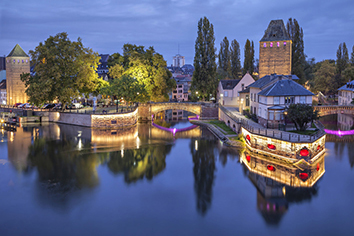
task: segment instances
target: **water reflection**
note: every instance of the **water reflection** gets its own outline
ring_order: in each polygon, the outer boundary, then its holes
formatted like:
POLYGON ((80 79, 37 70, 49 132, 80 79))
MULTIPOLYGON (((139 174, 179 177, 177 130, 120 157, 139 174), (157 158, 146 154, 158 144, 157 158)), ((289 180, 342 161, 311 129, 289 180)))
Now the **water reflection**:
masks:
POLYGON ((288 210, 289 203, 296 202, 301 202, 310 199, 317 194, 318 188, 316 182, 322 177, 325 172, 324 155, 323 155, 309 163, 303 160, 301 160, 295 164, 291 164, 283 160, 257 154, 246 150, 240 157, 240 161, 243 165, 244 171, 254 185, 257 189, 257 207, 268 225, 278 225, 282 218, 282 217, 288 210))

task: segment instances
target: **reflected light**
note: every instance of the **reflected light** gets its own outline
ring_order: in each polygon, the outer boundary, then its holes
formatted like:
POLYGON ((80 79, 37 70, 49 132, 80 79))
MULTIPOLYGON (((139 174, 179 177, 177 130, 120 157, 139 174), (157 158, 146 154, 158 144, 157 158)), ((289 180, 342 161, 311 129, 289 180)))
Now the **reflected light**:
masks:
POLYGON ((286 189, 285 186, 283 186, 282 191, 282 192, 285 197, 286 193, 286 189))
POLYGON ((198 142, 199 141, 195 140, 195 150, 198 151, 198 142))
POLYGON ((80 137, 78 144, 78 149, 81 150, 82 148, 82 141, 80 137))

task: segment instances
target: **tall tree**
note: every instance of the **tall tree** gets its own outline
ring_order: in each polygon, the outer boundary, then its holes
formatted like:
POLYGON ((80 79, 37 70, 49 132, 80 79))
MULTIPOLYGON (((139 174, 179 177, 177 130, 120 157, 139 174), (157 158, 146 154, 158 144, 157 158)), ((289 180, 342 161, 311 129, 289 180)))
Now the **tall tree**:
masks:
POLYGON ((242 68, 241 69, 240 54, 240 48, 239 44, 235 38, 231 43, 230 55, 231 65, 230 74, 231 78, 236 79, 238 79, 240 75, 242 68))
POLYGON ((292 104, 288 107, 287 111, 287 115, 290 120, 294 123, 297 130, 301 131, 305 131, 307 128, 307 124, 314 121, 319 119, 319 115, 317 110, 314 110, 313 106, 312 106, 308 104, 296 103, 298 104, 292 104))
POLYGON ((336 68, 334 62, 334 61, 325 60, 325 61, 316 64, 317 70, 316 68, 314 79, 314 90, 319 91, 326 95, 330 94, 334 94, 338 88, 336 85, 335 80, 335 76, 336 68))
POLYGON ((350 62, 353 67, 354 65, 354 46, 353 44, 352 50, 350 62))
POLYGON ((48 101, 52 101, 56 99, 64 105, 71 102, 75 98, 92 93, 98 92, 100 87, 107 83, 99 78, 96 72, 99 61, 99 55, 88 48, 84 47, 80 38, 76 41, 70 41, 66 32, 62 32, 54 36, 50 36, 43 44, 42 42, 36 47, 34 51, 30 51, 31 58, 34 65, 34 75, 26 74, 21 74, 21 80, 25 82, 27 95, 30 97, 29 102, 39 105, 48 101))
POLYGON ((195 44, 194 71, 192 79, 192 83, 191 88, 194 93, 198 92, 198 96, 204 100, 210 100, 210 95, 214 95, 216 97, 217 88, 218 84, 218 80, 216 76, 216 64, 215 41, 213 25, 209 21, 205 16, 203 19, 201 18, 198 23, 198 35, 195 44))
POLYGON ((226 36, 220 44, 220 48, 218 58, 218 72, 222 74, 225 79, 225 77, 229 78, 230 76, 230 72, 231 66, 230 57, 229 42, 227 38, 226 36))
POLYGON ((253 75, 254 69, 254 65, 255 61, 254 56, 254 45, 253 41, 251 42, 248 38, 245 45, 244 54, 244 61, 243 70, 243 74, 245 74, 248 72, 252 75, 253 75))
POLYGON ((346 46, 345 42, 339 45, 337 52, 336 69, 335 82, 337 87, 341 87, 346 81, 345 77, 344 77, 343 73, 345 70, 349 65, 349 57, 348 50, 346 46))
POLYGON ((148 100, 158 102, 168 100, 168 94, 175 85, 175 81, 171 78, 172 76, 170 72, 166 68, 167 64, 162 55, 156 52, 152 46, 145 50, 144 46, 138 46, 130 44, 125 44, 123 47, 123 55, 116 53, 112 55, 112 58, 109 62, 109 75, 113 78, 119 78, 122 76, 126 75, 137 80, 139 84, 144 85, 146 92, 145 96, 146 96, 148 100))
POLYGON ((304 52, 303 29, 300 27, 298 21, 295 19, 289 18, 288 22, 287 23, 287 31, 292 41, 292 65, 291 74, 297 75, 300 79, 299 83, 303 84, 307 81, 304 71, 304 69, 306 61, 306 57, 304 53, 304 52))

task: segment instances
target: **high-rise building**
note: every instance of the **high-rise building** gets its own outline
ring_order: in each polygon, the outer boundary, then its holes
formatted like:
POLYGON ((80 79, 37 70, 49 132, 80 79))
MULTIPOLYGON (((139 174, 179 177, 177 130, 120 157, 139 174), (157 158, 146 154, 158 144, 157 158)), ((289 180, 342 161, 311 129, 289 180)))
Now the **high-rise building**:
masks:
POLYGON ((180 55, 181 54, 177 54, 177 55, 173 57, 173 66, 176 67, 181 67, 185 65, 185 57, 180 55))
POLYGON ((269 25, 263 37, 260 41, 259 60, 259 79, 266 75, 277 74, 290 75, 291 73, 292 44, 292 42, 288 34, 284 25, 283 20, 272 20, 269 25))
POLYGON ((21 81, 20 76, 23 73, 30 73, 30 58, 18 44, 17 44, 6 58, 6 84, 7 100, 7 104, 12 105, 19 103, 26 103, 28 99, 25 90, 25 83, 21 81))

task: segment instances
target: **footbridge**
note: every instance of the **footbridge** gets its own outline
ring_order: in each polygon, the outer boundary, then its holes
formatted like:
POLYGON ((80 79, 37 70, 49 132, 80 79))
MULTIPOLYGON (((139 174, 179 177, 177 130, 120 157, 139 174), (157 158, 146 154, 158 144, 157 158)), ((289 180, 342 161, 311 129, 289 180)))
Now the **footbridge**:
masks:
POLYGON ((318 111, 320 116, 324 116, 328 115, 341 113, 344 114, 353 115, 354 113, 354 105, 327 105, 323 106, 315 106, 314 109, 318 111))
POLYGON ((170 110, 183 110, 191 112, 199 116, 199 119, 218 119, 218 104, 214 103, 200 102, 162 102, 158 103, 139 104, 138 111, 138 121, 151 121, 153 116, 158 113, 163 111, 170 110))

